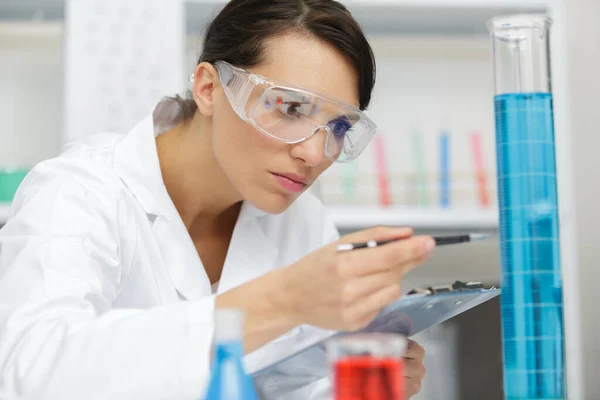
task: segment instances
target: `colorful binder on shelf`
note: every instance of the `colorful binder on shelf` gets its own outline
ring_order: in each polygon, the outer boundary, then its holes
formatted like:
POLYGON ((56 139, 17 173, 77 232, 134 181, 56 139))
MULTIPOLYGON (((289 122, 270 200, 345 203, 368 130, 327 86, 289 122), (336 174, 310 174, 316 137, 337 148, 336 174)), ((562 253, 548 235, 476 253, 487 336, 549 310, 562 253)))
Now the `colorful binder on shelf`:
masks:
POLYGON ((471 147, 473 156, 475 171, 475 179, 477 184, 479 204, 486 209, 490 204, 490 198, 488 189, 488 185, 484 163, 482 144, 482 136, 480 132, 476 132, 471 135, 471 147))
POLYGON ((391 206, 392 202, 390 193, 389 176, 385 153, 384 139, 381 134, 377 134, 374 139, 377 180, 378 184, 379 202, 381 206, 386 207, 391 206))

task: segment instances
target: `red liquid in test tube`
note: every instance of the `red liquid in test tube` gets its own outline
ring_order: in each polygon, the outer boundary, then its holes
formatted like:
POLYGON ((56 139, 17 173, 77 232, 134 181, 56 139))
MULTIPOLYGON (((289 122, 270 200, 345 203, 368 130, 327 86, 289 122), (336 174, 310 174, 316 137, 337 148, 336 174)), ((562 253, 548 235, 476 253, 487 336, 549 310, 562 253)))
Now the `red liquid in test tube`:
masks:
POLYGON ((363 356, 350 356, 339 359, 334 364, 334 382, 335 400, 405 400, 404 367, 402 358, 380 358, 367 355, 363 356))

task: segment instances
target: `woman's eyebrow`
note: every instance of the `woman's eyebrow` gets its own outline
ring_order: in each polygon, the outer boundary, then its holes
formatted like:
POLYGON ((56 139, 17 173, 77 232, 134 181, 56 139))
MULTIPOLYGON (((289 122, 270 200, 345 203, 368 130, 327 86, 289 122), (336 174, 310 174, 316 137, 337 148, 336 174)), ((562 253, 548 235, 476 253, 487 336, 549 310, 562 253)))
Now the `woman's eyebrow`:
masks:
POLYGON ((352 125, 357 122, 360 118, 353 116, 356 118, 353 118, 347 114, 340 114, 330 119, 328 122, 332 122, 340 120, 348 123, 351 125, 352 125))

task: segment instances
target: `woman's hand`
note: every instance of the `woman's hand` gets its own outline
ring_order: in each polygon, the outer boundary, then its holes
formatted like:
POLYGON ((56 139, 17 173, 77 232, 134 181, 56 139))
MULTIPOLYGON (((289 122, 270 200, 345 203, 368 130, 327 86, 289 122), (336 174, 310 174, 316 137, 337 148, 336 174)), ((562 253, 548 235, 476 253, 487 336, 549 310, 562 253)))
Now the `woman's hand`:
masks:
POLYGON ((315 251, 294 264, 273 271, 216 297, 215 308, 231 307, 244 309, 246 316, 244 339, 245 350, 248 354, 298 325, 307 324, 330 330, 347 331, 359 330, 372 322, 382 309, 397 299, 401 294, 401 281, 405 274, 423 262, 435 245, 434 239, 426 236, 412 237, 412 229, 381 227, 358 232, 344 237, 339 241, 315 251), (370 240, 386 240, 400 238, 405 239, 374 248, 360 249, 344 252, 336 252, 336 245, 343 243, 364 242, 370 240))
POLYGON ((412 229, 405 228, 379 227, 355 233, 344 237, 339 241, 316 251, 294 264, 282 270, 283 291, 287 294, 291 313, 298 324, 309 324, 326 329, 355 331, 368 325, 379 313, 385 307, 401 296, 401 281, 405 274, 426 260, 427 256, 435 246, 434 240, 427 236, 412 236, 412 229), (364 242, 370 240, 387 240, 399 238, 405 239, 377 247, 343 252, 336 252, 336 245, 343 243, 364 242))
POLYGON ((405 368, 405 381, 406 397, 407 399, 417 394, 421 389, 423 380, 426 374, 426 370, 423 364, 423 362, 425 351, 422 346, 415 342, 416 341, 409 340, 404 362, 405 368))

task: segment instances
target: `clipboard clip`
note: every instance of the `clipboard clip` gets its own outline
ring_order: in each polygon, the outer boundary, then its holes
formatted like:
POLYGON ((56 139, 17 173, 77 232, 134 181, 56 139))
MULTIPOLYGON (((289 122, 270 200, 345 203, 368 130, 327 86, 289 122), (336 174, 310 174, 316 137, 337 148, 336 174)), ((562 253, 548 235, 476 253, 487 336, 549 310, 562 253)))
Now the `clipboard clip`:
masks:
POLYGON ((454 292, 459 291, 480 290, 485 289, 483 283, 479 282, 463 282, 458 280, 450 285, 432 286, 425 288, 417 288, 410 291, 407 295, 418 294, 435 295, 441 293, 454 292))

